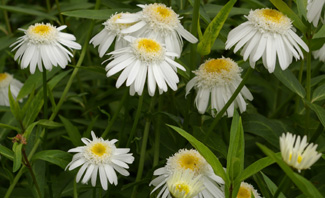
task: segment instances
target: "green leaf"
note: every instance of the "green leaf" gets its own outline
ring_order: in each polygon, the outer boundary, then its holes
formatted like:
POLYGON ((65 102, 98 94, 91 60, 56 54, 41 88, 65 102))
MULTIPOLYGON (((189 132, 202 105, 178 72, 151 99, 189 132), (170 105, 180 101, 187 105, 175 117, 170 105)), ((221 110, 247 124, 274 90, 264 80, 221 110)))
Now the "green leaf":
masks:
POLYGON ((318 118, 324 127, 325 127, 325 109, 322 107, 316 104, 312 104, 309 102, 305 100, 305 102, 316 114, 318 118))
POLYGON ((60 119, 62 122, 70 138, 70 139, 74 146, 78 146, 82 145, 80 132, 79 132, 78 128, 73 125, 69 120, 60 115, 59 114, 60 119))
POLYGON ((236 0, 230 0, 220 11, 208 26, 205 31, 202 39, 199 43, 197 47, 197 51, 202 55, 200 56, 208 55, 210 52, 213 45, 219 34, 219 33, 223 26, 232 8, 236 2, 236 0))
POLYGON ((306 17, 307 11, 306 6, 307 8, 307 0, 296 0, 297 8, 299 13, 299 17, 304 16, 305 19, 306 17))
POLYGON ((263 145, 257 143, 260 148, 263 152, 277 163, 286 174, 299 189, 308 197, 312 198, 316 198, 323 197, 314 185, 309 181, 303 177, 296 173, 279 157, 272 151, 263 145))
POLYGON ((13 98, 10 88, 10 87, 9 85, 8 94, 9 99, 10 107, 12 113, 15 117, 17 121, 21 121, 21 117, 22 117, 21 111, 18 101, 13 98))
POLYGON ((321 85, 315 89, 313 93, 311 102, 314 103, 312 102, 323 100, 325 99, 325 84, 323 84, 321 85))
POLYGON ((307 29, 307 28, 301 20, 299 16, 292 10, 290 8, 283 0, 270 0, 273 5, 280 11, 288 16, 292 21, 294 26, 298 28, 302 33, 306 33, 307 29))
POLYGON ((279 67, 276 67, 275 72, 274 70, 274 75, 288 88, 292 91, 297 94, 302 98, 304 98, 306 94, 306 93, 303 87, 299 82, 297 78, 295 76, 289 69, 283 70, 279 67))
POLYGON ((235 111, 234 114, 232 121, 230 133, 230 138, 228 151, 227 160, 227 173, 229 177, 232 182, 240 175, 244 168, 244 133, 243 131, 241 119, 237 111, 235 111))
POLYGON ((43 98, 43 90, 40 90, 34 98, 30 104, 27 110, 25 111, 27 112, 25 116, 24 115, 23 124, 24 126, 28 126, 35 121, 36 118, 41 110, 44 103, 43 98))
POLYGON ((23 14, 28 15, 32 15, 46 18, 52 20, 57 21, 57 18, 44 12, 41 12, 37 10, 29 9, 31 8, 26 8, 15 6, 0 5, 0 9, 5 10, 10 12, 14 12, 23 14))
POLYGON ((324 38, 325 36, 325 25, 323 25, 319 31, 315 34, 314 33, 313 39, 322 38, 324 38))
POLYGON ((19 134, 21 131, 22 130, 18 128, 7 124, 0 123, 0 128, 12 129, 13 130, 17 131, 19 134))
POLYGON ((53 128, 58 128, 63 126, 63 124, 56 122, 48 120, 40 120, 36 123, 39 125, 44 126, 42 127, 53 128))
MULTIPOLYGON (((246 168, 239 177, 238 182, 243 181, 257 173, 266 167, 274 163, 275 161, 269 157, 265 157, 263 158, 258 160, 253 163, 246 168)), ((275 154, 279 156, 280 156, 280 153, 275 154)))
POLYGON ((32 160, 43 160, 48 162, 59 166, 63 169, 64 169, 71 160, 72 156, 70 153, 59 150, 45 150, 37 153, 33 156, 32 160))
POLYGON ((0 154, 5 157, 13 161, 14 159, 14 152, 6 147, 2 145, 0 145, 0 154))
MULTIPOLYGON (((272 195, 274 195, 276 191, 278 188, 274 182, 270 179, 263 173, 261 173, 266 184, 272 195)), ((286 197, 282 194, 284 193, 280 193, 278 197, 280 198, 284 198, 286 197)))
POLYGON ((13 165, 13 172, 15 172, 21 167, 22 159, 22 150, 23 144, 19 144, 16 142, 15 144, 14 142, 13 149, 14 154, 13 165))
POLYGON ((133 11, 129 9, 104 9, 102 10, 74 10, 76 11, 63 12, 62 14, 67 16, 79 18, 95 19, 102 20, 106 20, 112 16, 110 15, 112 15, 119 12, 122 12, 133 11))
POLYGON ((190 142, 193 147, 202 155, 211 166, 213 169, 216 175, 220 176, 225 182, 225 183, 229 183, 229 179, 226 174, 224 170, 222 165, 217 157, 213 154, 211 150, 202 143, 199 141, 194 137, 182 129, 171 125, 166 125, 173 129, 190 142))

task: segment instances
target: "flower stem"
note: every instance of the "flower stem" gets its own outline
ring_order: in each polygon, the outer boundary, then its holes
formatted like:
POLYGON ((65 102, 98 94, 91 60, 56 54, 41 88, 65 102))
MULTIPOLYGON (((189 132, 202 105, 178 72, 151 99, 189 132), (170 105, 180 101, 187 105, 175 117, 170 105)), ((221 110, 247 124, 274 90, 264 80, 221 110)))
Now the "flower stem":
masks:
POLYGON ((44 66, 43 64, 43 93, 44 107, 43 118, 46 119, 48 118, 48 105, 47 90, 47 73, 46 73, 47 71, 44 66))
MULTIPOLYGON (((12 33, 12 31, 8 15, 8 12, 5 10, 3 10, 5 23, 7 27, 8 33, 8 35, 11 35, 12 33)), ((5 0, 2 0, 2 5, 5 5, 5 0)))
POLYGON ((136 114, 132 127, 128 140, 126 146, 126 148, 130 148, 129 147, 133 138, 135 134, 138 122, 140 117, 143 101, 143 94, 139 97, 138 104, 136 114))
POLYGON ((31 165, 29 161, 24 148, 23 147, 22 151, 24 162, 25 165, 28 169, 31 175, 37 191, 38 195, 38 197, 42 197, 42 196, 38 183, 33 170, 31 165))
POLYGON ((55 0, 58 12, 61 24, 65 24, 64 21, 63 17, 61 13, 60 5, 58 0, 55 0))
MULTIPOLYGON (((140 181, 141 180, 144 167, 145 157, 146 153, 146 149, 148 140, 150 126, 151 120, 148 116, 146 119, 146 120, 144 132, 142 140, 142 144, 141 147, 139 164, 136 179, 136 183, 140 181)), ((132 196, 130 197, 135 198, 136 198, 138 185, 135 185, 133 189, 132 196)), ((155 97, 153 97, 150 104, 148 112, 149 115, 154 105, 155 97)))
MULTIPOLYGON (((306 100, 309 102, 311 102, 311 51, 310 51, 307 53, 306 74, 306 100)), ((306 106, 305 104, 306 108, 306 121, 305 134, 309 135, 307 136, 309 137, 311 136, 309 128, 310 122, 310 109, 307 104, 306 106)), ((307 40, 307 43, 310 50, 310 41, 310 40, 307 40)))
POLYGON ((244 86, 248 78, 252 72, 254 70, 250 67, 249 67, 245 74, 244 78, 243 79, 233 94, 225 105, 221 110, 216 116, 212 124, 208 130, 207 135, 205 137, 205 141, 208 140, 208 139, 216 125, 217 125, 219 121, 224 114, 228 108, 236 98, 238 94, 239 94, 241 90, 244 86))
POLYGON ((163 100, 162 99, 162 95, 160 95, 158 99, 158 113, 156 125, 155 130, 155 137, 154 148, 154 152, 153 167, 157 166, 159 161, 160 143, 160 137, 161 115, 160 113, 162 109, 163 100))
POLYGON ((77 185, 76 179, 74 179, 73 188, 73 198, 78 198, 77 185))
MULTIPOLYGON (((199 15, 200 0, 195 0, 194 3, 192 19, 191 33, 195 36, 197 36, 198 25, 199 15)), ((197 51, 197 46, 196 44, 192 44, 191 49, 190 56, 191 54, 191 70, 194 70, 196 67, 197 54, 196 49, 197 51)), ((191 74, 192 76, 192 73, 191 74)))
POLYGON ((128 90, 126 89, 121 101, 118 107, 116 112, 114 113, 113 117, 110 121, 106 128, 101 137, 105 139, 105 138, 109 132, 116 120, 125 102, 128 95, 128 90))

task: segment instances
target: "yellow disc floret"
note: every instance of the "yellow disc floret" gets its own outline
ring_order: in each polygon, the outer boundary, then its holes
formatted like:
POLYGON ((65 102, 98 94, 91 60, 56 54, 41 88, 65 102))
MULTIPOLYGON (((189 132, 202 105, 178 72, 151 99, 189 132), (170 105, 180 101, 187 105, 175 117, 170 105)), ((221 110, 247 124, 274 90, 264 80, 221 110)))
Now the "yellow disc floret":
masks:
POLYGON ((0 73, 0 82, 4 80, 8 77, 8 74, 6 73, 0 73))
POLYGON ((107 146, 102 143, 98 143, 94 144, 91 148, 91 150, 93 154, 98 156, 102 156, 107 153, 109 153, 108 148, 107 146))
POLYGON ((44 43, 50 43, 56 41, 58 37, 58 31, 55 27, 48 23, 46 24, 41 23, 43 24, 36 23, 35 25, 31 25, 25 32, 28 38, 29 38, 29 42, 31 42, 35 44, 44 43))
POLYGON ((35 33, 36 34, 42 35, 47 34, 50 32, 50 27, 48 25, 41 24, 41 25, 34 26, 32 29, 31 27, 31 31, 35 33))
POLYGON ((281 23, 283 18, 287 16, 284 15, 280 12, 276 10, 270 9, 265 9, 261 11, 264 18, 269 21, 277 23, 281 23))
POLYGON ((251 198, 251 193, 247 187, 243 186, 241 186, 238 192, 237 197, 238 198, 251 198))
POLYGON ((142 39, 138 41, 138 46, 137 46, 139 50, 142 50, 146 52, 147 53, 158 53, 161 49, 161 45, 157 42, 151 39, 142 39))
POLYGON ((180 192, 184 192, 185 195, 189 193, 190 189, 188 185, 189 184, 187 184, 183 182, 179 183, 175 185, 176 186, 176 190, 180 192))
POLYGON ((178 160, 180 166, 184 169, 189 169, 193 171, 197 170, 199 166, 203 163, 200 160, 199 156, 196 155, 191 153, 186 153, 188 154, 185 154, 181 156, 180 155, 179 162, 178 160))
POLYGON ((154 4, 150 4, 146 6, 143 10, 143 15, 146 17, 144 18, 153 28, 161 30, 162 29, 174 29, 179 23, 178 15, 170 8, 163 4, 159 4, 155 3, 154 4))
POLYGON ((207 72, 211 73, 218 72, 216 73, 221 73, 221 71, 226 70, 224 71, 229 71, 231 66, 231 63, 228 63, 230 62, 224 59, 212 59, 208 61, 204 64, 204 68, 207 72))
POLYGON ((161 44, 156 41, 152 39, 146 38, 140 38, 134 41, 134 52, 137 57, 141 60, 147 62, 157 61, 161 61, 164 57, 164 53, 165 51, 161 44))

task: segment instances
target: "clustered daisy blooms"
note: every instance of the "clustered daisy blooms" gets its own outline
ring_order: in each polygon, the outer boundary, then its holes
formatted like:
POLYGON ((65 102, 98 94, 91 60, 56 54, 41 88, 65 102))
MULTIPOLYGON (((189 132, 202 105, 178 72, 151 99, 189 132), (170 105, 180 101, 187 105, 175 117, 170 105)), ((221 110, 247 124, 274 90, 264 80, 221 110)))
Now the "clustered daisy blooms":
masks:
POLYGON ((182 51, 182 47, 183 45, 182 41, 182 37, 188 41, 195 44, 198 40, 181 25, 179 15, 175 13, 172 9, 163 4, 153 3, 155 4, 141 5, 137 5, 142 8, 142 11, 132 14, 122 14, 121 18, 116 20, 117 23, 129 24, 132 23, 133 25, 121 31, 123 33, 137 33, 143 37, 154 38, 166 46, 166 50, 177 53, 179 58, 182 51))
POLYGON ((308 0, 307 5, 307 19, 311 24, 312 22, 314 26, 317 27, 318 23, 322 13, 323 7, 325 3, 325 0, 308 0))
MULTIPOLYGON (((231 97, 240 83, 242 79, 240 76, 240 72, 243 70, 234 61, 229 58, 221 58, 217 59, 210 59, 201 65, 197 71, 192 71, 197 75, 192 79, 190 80, 186 86, 186 96, 193 87, 197 90, 197 94, 195 99, 195 103, 200 114, 204 114, 207 108, 210 100, 211 106, 211 114, 215 117, 215 109, 218 113, 222 109, 231 97)), ((249 90, 244 86, 232 104, 228 108, 226 113, 228 117, 232 117, 236 107, 239 107, 241 113, 246 110, 246 103, 244 98, 252 101, 253 97, 249 90)))
MULTIPOLYGON (((118 49, 128 46, 129 43, 125 40, 124 41, 123 37, 131 34, 123 34, 121 31, 132 25, 132 23, 125 24, 121 23, 116 23, 117 19, 121 18, 122 14, 122 13, 119 13, 112 15, 107 21, 103 23, 104 27, 104 29, 94 36, 90 41, 94 46, 95 47, 99 45, 98 52, 99 52, 99 56, 102 57, 107 51, 113 42, 116 37, 115 46, 115 50, 118 49)), ((128 13, 123 13, 125 15, 128 15, 128 13)))
POLYGON ((158 85, 159 93, 167 92, 168 86, 173 90, 177 90, 177 84, 179 81, 177 74, 177 68, 185 71, 184 67, 173 60, 177 54, 168 51, 161 43, 154 39, 146 38, 125 37, 130 43, 129 47, 121 48, 108 54, 113 56, 109 59, 114 59, 106 65, 107 77, 109 77, 123 70, 116 83, 116 87, 119 88, 126 80, 126 86, 130 86, 130 95, 134 95, 136 93, 142 95, 146 79, 147 77, 148 91, 150 96, 155 95, 156 85, 158 85))
MULTIPOLYGON (((189 169, 185 169, 187 170, 175 172, 170 178, 167 182, 168 189, 173 198, 191 198, 195 197, 198 193, 202 191, 204 187, 200 176, 195 177, 195 176, 194 172, 189 169)), ((167 192, 169 191, 164 191, 167 192)))
POLYGON ((318 59, 323 62, 325 62, 325 43, 319 50, 313 51, 313 56, 317 59, 318 59))
POLYGON ((67 64, 72 60, 69 58, 74 56, 70 51, 72 49, 81 49, 81 45, 75 42, 76 39, 74 35, 66 33, 60 32, 68 26, 63 25, 58 28, 48 23, 47 24, 41 23, 37 23, 30 26, 27 30, 21 29, 20 30, 24 31, 25 35, 18 38, 18 40, 9 47, 13 47, 13 51, 17 49, 17 51, 14 58, 15 60, 19 59, 21 62, 21 68, 24 69, 30 66, 30 71, 33 75, 38 65, 38 69, 43 72, 43 64, 46 70, 52 70, 52 66, 60 66, 61 68, 65 68, 67 64))
POLYGON ((157 178, 153 179, 149 185, 155 186, 152 193, 158 189, 162 188, 156 198, 165 198, 171 195, 168 186, 168 180, 174 176, 177 172, 181 172, 186 170, 193 171, 195 177, 200 176, 199 181, 203 183, 203 187, 197 196, 201 198, 215 198, 224 197, 224 191, 223 193, 224 185, 224 181, 219 176, 215 175, 211 166, 207 162, 199 153, 199 152, 193 149, 189 150, 185 149, 182 149, 172 156, 168 158, 167 163, 165 166, 154 171, 154 175, 158 176, 157 178))
POLYGON ((234 52, 236 52, 242 48, 241 54, 245 61, 249 58, 250 65, 253 69, 257 61, 261 58, 266 69, 271 73, 274 71, 277 59, 282 70, 285 70, 292 62, 292 58, 295 56, 296 60, 304 57, 301 48, 308 52, 309 48, 305 43, 294 31, 292 25, 292 21, 282 13, 276 10, 266 8, 262 9, 258 9, 250 12, 246 17, 248 20, 229 32, 226 43, 226 49, 229 49, 235 45, 234 52))
POLYGON ((68 152, 76 153, 73 157, 72 161, 67 165, 66 169, 71 170, 81 166, 77 174, 76 179, 77 182, 81 181, 84 184, 91 180, 92 186, 96 186, 97 174, 99 174, 100 182, 104 190, 107 190, 108 186, 108 183, 117 185, 118 184, 116 171, 124 176, 128 176, 129 172, 125 169, 129 168, 128 164, 132 164, 134 160, 132 153, 127 153, 131 150, 128 148, 116 148, 115 143, 118 141, 115 139, 110 140, 105 140, 101 138, 96 137, 95 133, 92 130, 91 135, 94 140, 90 140, 86 138, 81 139, 85 146, 80 146, 69 150, 68 152), (82 176, 84 178, 81 180, 82 176))
POLYGON ((301 170, 308 169, 320 158, 322 154, 317 152, 316 149, 318 145, 313 143, 309 144, 307 142, 307 136, 305 136, 301 139, 302 138, 298 135, 294 135, 288 132, 285 134, 284 132, 280 138, 280 148, 282 157, 285 162, 290 166, 296 169, 297 169, 299 173, 301 170))
POLYGON ((13 97, 15 100, 18 95, 23 84, 19 81, 13 78, 13 76, 7 73, 0 73, 0 106, 10 106, 9 98, 8 94, 9 90, 9 86, 10 86, 10 90, 13 97))
POLYGON ((251 198, 253 194, 255 198, 261 198, 261 197, 257 191, 256 191, 252 185, 245 182, 241 182, 241 184, 236 198, 251 198))

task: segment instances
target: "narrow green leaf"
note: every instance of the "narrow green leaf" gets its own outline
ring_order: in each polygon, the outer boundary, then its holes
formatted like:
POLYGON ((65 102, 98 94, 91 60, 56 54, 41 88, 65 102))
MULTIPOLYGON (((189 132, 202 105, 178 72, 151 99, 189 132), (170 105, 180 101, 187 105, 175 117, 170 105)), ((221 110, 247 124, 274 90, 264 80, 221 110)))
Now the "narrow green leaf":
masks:
POLYGON ((63 127, 63 124, 56 122, 48 120, 40 120, 36 123, 38 123, 38 125, 40 125, 44 127, 51 128, 56 128, 63 127))
POLYGON ((313 39, 322 38, 324 38, 325 36, 325 25, 323 25, 319 31, 315 34, 314 33, 313 39))
POLYGON ((209 54, 213 45, 219 34, 219 33, 223 26, 231 10, 236 2, 236 0, 230 0, 220 11, 208 26, 205 31, 203 35, 203 38, 199 43, 197 47, 197 51, 203 56, 209 54))
POLYGON ((34 98, 34 99, 30 104, 28 109, 25 111, 29 112, 24 116, 23 123, 24 126, 28 126, 35 121, 36 118, 41 110, 44 103, 43 98, 43 90, 41 89, 34 98))
POLYGON ((53 90, 56 85, 66 76, 73 70, 66 70, 68 71, 61 72, 57 75, 56 75, 48 82, 48 86, 50 90, 53 90))
POLYGON ((307 29, 307 28, 301 20, 299 16, 292 10, 290 8, 283 0, 270 0, 273 5, 280 11, 288 16, 292 21, 294 26, 298 28, 302 33, 306 33, 307 29))
POLYGON ((59 150, 45 150, 37 153, 33 156, 32 160, 43 160, 48 162, 59 166, 63 169, 64 169, 71 160, 72 156, 70 153, 59 150))
POLYGON ((60 115, 59 114, 60 119, 62 122, 70 138, 70 139, 74 146, 78 146, 82 145, 80 132, 79 132, 78 128, 73 125, 69 120, 60 115))
POLYGON ((283 84, 284 85, 292 91, 297 94, 302 98, 304 98, 306 94, 306 93, 303 87, 299 82, 297 78, 295 76, 289 69, 283 70, 279 67, 276 67, 274 74, 283 84))
POLYGON ((14 157, 14 152, 6 147, 2 145, 0 145, 0 154, 5 157, 13 161, 14 157))
POLYGON ((10 88, 10 87, 9 85, 8 94, 9 99, 10 107, 12 113, 15 117, 17 121, 21 121, 21 116, 22 116, 20 107, 18 101, 13 98, 10 88))
POLYGON ((279 157, 272 151, 263 145, 262 145, 258 143, 258 145, 263 152, 277 163, 286 174, 299 189, 308 197, 312 198, 316 198, 323 197, 314 185, 309 181, 303 177, 296 173, 279 157))
POLYGON ((316 104, 312 104, 309 102, 305 100, 305 102, 316 114, 318 118, 324 127, 325 127, 325 109, 322 107, 316 104))
POLYGON ((175 126, 170 125, 166 125, 173 129, 190 142, 193 147, 197 149, 197 150, 206 160, 211 166, 213 169, 216 175, 220 176, 225 182, 225 183, 229 183, 229 179, 226 174, 224 170, 222 165, 217 157, 213 154, 211 150, 202 143, 199 141, 194 137, 182 129, 175 126))
POLYGON ((23 144, 14 143, 13 148, 14 155, 13 164, 13 172, 15 172, 21 167, 22 159, 22 150, 23 144))
MULTIPOLYGON (((261 173, 266 184, 268 188, 272 194, 273 196, 274 194, 278 188, 274 182, 263 173, 261 173)), ((279 196, 279 198, 284 198, 286 197, 282 194, 284 193, 280 193, 279 196)))
POLYGON ((18 132, 19 134, 21 131, 22 130, 18 128, 7 124, 0 123, 0 128, 4 128, 14 130, 18 132))
POLYGON ((233 181, 240 175, 244 168, 244 133, 243 131, 241 119, 237 111, 235 111, 232 121, 230 133, 230 138, 228 151, 227 160, 227 173, 229 177, 231 182, 235 182, 233 181))
POLYGON ((0 9, 5 10, 9 12, 14 12, 28 15, 32 15, 46 18, 52 20, 57 21, 57 18, 44 12, 38 11, 39 10, 34 10, 30 8, 25 8, 16 6, 0 5, 0 9))
POLYGON ((28 141, 30 135, 34 128, 38 123, 39 122, 35 122, 29 125, 28 126, 25 131, 23 135, 28 141))
POLYGON ((323 100, 325 99, 325 84, 323 84, 321 85, 315 89, 313 93, 311 102, 313 102, 323 100))
POLYGON ((133 11, 129 9, 104 9, 102 10, 74 10, 76 11, 63 12, 62 14, 67 16, 79 18, 95 19, 102 20, 106 20, 112 16, 110 15, 112 15, 119 12, 122 12, 133 11))
POLYGON ((299 17, 304 16, 302 17, 306 18, 307 11, 306 6, 307 8, 307 0, 296 0, 297 7, 299 15, 299 17))

